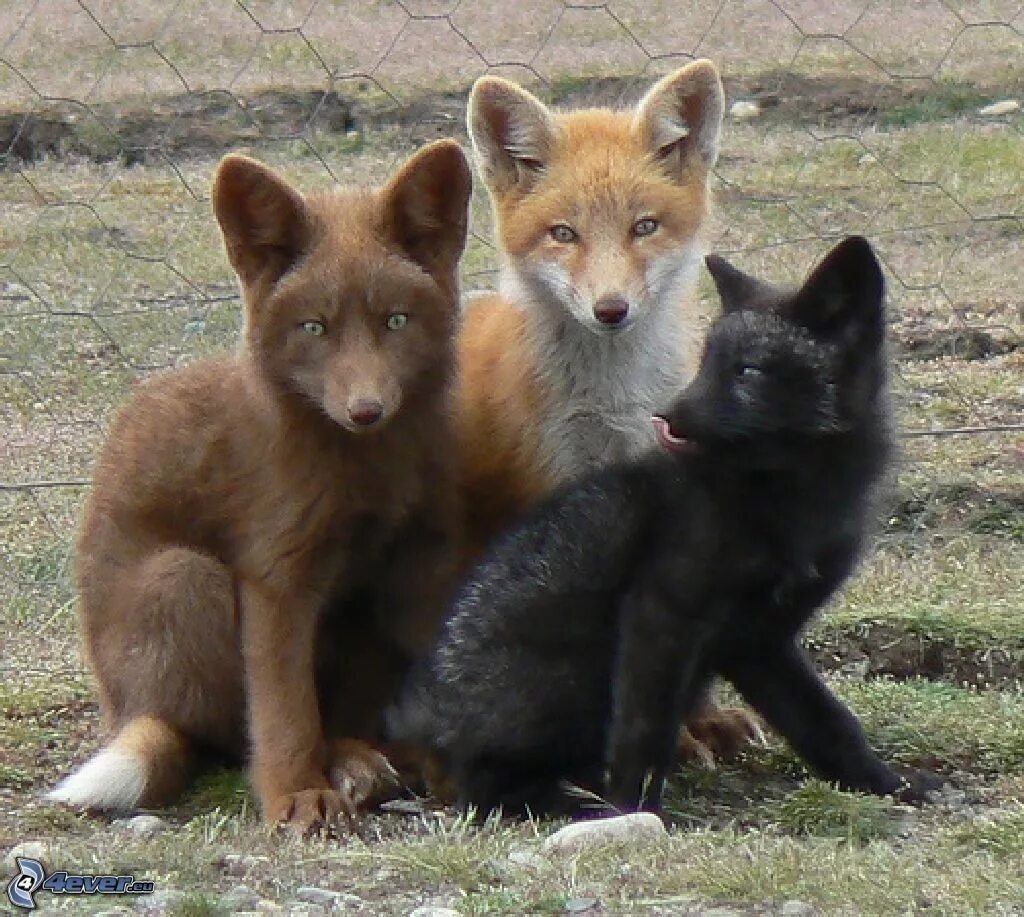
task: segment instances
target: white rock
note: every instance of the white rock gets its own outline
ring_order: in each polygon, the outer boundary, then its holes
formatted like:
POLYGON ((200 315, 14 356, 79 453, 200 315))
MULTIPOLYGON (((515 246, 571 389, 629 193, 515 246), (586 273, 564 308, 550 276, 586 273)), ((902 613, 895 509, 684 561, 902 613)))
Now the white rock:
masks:
POLYGON ((151 894, 139 896, 134 906, 135 910, 146 911, 167 912, 181 905, 187 896, 183 891, 171 888, 163 889, 158 889, 151 894))
POLYGON ((420 906, 409 912, 408 917, 461 917, 459 912, 450 908, 433 906, 420 906))
POLYGON ((248 886, 242 885, 236 885, 221 898, 221 904, 230 910, 232 914, 242 911, 253 911, 260 905, 260 896, 248 886))
POLYGON ((1019 101, 1015 99, 1005 99, 983 107, 978 110, 978 115, 993 117, 1012 114, 1020 110, 1021 106, 1019 101))
POLYGON ((130 832, 139 837, 152 837, 165 831, 169 826, 165 820, 155 815, 142 814, 130 818, 117 820, 113 824, 130 832))
POLYGON ((805 902, 795 899, 784 901, 779 912, 782 917, 811 917, 815 914, 815 910, 813 906, 805 902))
POLYGON ((863 166, 873 164, 878 162, 877 157, 871 153, 867 152, 859 157, 858 164, 863 166))
POLYGON ((43 861, 46 868, 52 868, 52 864, 45 862, 49 852, 49 848, 47 844, 41 841, 29 841, 18 844, 7 853, 4 863, 7 870, 17 870, 16 857, 22 857, 43 861))
POLYGON ((508 858, 509 866, 519 869, 534 870, 538 870, 547 865, 547 861, 531 849, 524 847, 517 847, 509 851, 508 858))
POLYGON ((738 100, 731 105, 729 111, 729 116, 735 120, 749 120, 758 117, 761 113, 761 107, 757 102, 748 100, 738 100))
POLYGON ((544 851, 571 854, 596 845, 627 841, 633 843, 654 843, 665 837, 667 832, 661 819, 652 813, 632 813, 614 817, 577 822, 564 827, 548 837, 543 844, 544 851))

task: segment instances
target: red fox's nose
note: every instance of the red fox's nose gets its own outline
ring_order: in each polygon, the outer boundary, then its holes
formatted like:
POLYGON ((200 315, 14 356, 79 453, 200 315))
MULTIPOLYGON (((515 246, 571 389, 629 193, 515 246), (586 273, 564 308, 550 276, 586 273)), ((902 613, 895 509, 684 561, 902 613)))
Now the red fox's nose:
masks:
POLYGON ((629 309, 628 303, 620 297, 614 296, 604 296, 597 300, 594 307, 595 317, 604 324, 613 325, 620 324, 627 316, 629 309))
POLYGON ((379 401, 367 399, 359 399, 349 407, 349 416, 353 423, 363 426, 370 426, 378 422, 383 415, 383 406, 379 401))

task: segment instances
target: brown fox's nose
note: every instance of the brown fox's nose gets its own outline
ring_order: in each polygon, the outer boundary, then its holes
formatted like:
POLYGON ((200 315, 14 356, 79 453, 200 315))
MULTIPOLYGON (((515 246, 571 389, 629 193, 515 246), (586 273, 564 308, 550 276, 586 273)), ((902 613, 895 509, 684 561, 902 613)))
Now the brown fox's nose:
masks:
POLYGON ((612 296, 606 296, 598 299, 594 307, 595 317, 601 322, 608 325, 618 325, 627 317, 629 309, 628 304, 622 297, 612 296))
POLYGON ((367 399, 359 399, 349 407, 349 416, 353 423, 363 426, 370 426, 378 422, 383 415, 383 406, 379 401, 367 399))

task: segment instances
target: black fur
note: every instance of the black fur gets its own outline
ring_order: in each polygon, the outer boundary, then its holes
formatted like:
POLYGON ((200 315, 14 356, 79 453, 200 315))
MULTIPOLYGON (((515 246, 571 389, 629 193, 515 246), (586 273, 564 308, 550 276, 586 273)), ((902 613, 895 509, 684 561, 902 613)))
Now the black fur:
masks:
POLYGON ((798 640, 800 632, 851 571, 862 543, 876 488, 893 450, 886 389, 882 274, 868 242, 854 236, 836 247, 795 294, 764 285, 713 256, 707 260, 723 301, 723 315, 710 330, 699 374, 657 424, 664 448, 643 460, 595 474, 553 496, 497 544, 461 588, 433 655, 417 670, 390 718, 391 737, 428 743, 446 766, 464 807, 546 811, 563 807, 562 780, 590 787, 619 809, 658 808, 680 725, 715 675, 727 678, 818 774, 849 789, 920 796, 933 783, 929 775, 915 774, 908 785, 871 750, 856 719, 819 678, 798 640))

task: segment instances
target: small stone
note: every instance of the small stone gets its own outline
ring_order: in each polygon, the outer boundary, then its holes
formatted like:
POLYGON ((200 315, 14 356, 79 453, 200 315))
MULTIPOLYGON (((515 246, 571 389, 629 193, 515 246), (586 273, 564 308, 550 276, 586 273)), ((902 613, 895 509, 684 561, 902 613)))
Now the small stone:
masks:
POLYGON ((261 900, 259 895, 247 886, 239 884, 235 886, 224 895, 221 900, 222 905, 227 908, 233 913, 240 911, 246 911, 253 910, 259 906, 261 900))
POLYGON ((27 841, 17 845, 10 850, 4 860, 5 867, 10 870, 17 870, 16 858, 20 857, 43 861, 45 866, 49 867, 53 864, 44 863, 49 853, 49 848, 47 844, 41 841, 27 841))
POLYGON ((1015 99, 1006 99, 988 105, 983 107, 978 110, 978 114, 987 117, 996 117, 1015 113, 1020 110, 1021 106, 1019 101, 1015 99))
POLYGON ((356 906, 365 903, 358 896, 335 890, 309 886, 305 886, 296 890, 295 899, 329 909, 337 907, 356 906))
POLYGON ((566 901, 565 906, 565 912, 570 914, 583 915, 590 915, 602 913, 603 910, 597 898, 573 898, 566 901))
POLYGON ((785 901, 781 906, 779 913, 782 917, 810 917, 816 913, 813 906, 805 902, 795 899, 785 901))
POLYGON ((743 917, 743 913, 733 908, 725 907, 715 907, 702 910, 700 913, 702 917, 743 917))
POLYGON ((525 847, 519 847, 511 849, 507 858, 510 866, 519 869, 538 870, 542 868, 546 865, 546 861, 534 851, 525 847))
POLYGON ((461 917, 459 912, 450 908, 434 906, 420 906, 409 912, 408 917, 461 917))
POLYGON ((127 819, 119 819, 113 822, 113 826, 126 830, 138 837, 147 838, 161 833, 168 829, 169 825, 164 819, 154 815, 141 814, 127 819))
POLYGON ((735 120, 749 120, 758 117, 761 113, 761 107, 757 102, 748 100, 738 100, 732 104, 729 110, 729 116, 735 120))
POLYGON ((872 153, 866 152, 859 157, 858 161, 858 165, 865 166, 874 164, 878 162, 878 158, 872 153))
POLYGON ((182 904, 186 897, 185 892, 172 888, 158 889, 151 894, 139 897, 133 907, 138 911, 153 911, 164 912, 172 910, 182 904))
POLYGON ((227 875, 242 876, 255 869, 262 869, 268 866, 270 862, 270 858, 266 856, 252 855, 226 854, 219 858, 216 864, 220 866, 227 875))
POLYGON ((566 826, 548 837, 543 844, 543 851, 572 854, 595 845, 619 842, 642 843, 655 843, 668 835, 662 820, 652 813, 632 813, 615 817, 577 822, 566 826))

